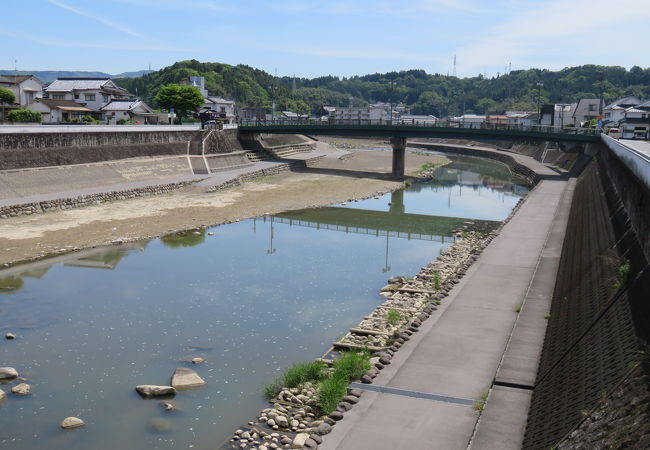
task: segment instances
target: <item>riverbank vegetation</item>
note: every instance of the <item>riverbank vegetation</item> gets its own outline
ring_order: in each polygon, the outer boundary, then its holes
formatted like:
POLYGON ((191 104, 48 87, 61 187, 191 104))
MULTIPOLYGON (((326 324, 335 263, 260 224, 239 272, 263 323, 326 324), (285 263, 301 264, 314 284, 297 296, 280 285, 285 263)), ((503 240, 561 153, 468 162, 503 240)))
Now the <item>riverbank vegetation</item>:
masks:
POLYGON ((345 352, 333 362, 332 367, 328 368, 322 361, 301 362, 295 363, 290 367, 279 377, 264 387, 265 397, 270 400, 276 396, 284 389, 299 388, 306 383, 316 384, 317 392, 314 404, 325 414, 331 413, 346 394, 348 384, 361 378, 365 372, 371 368, 369 351, 359 351, 357 352, 345 352))

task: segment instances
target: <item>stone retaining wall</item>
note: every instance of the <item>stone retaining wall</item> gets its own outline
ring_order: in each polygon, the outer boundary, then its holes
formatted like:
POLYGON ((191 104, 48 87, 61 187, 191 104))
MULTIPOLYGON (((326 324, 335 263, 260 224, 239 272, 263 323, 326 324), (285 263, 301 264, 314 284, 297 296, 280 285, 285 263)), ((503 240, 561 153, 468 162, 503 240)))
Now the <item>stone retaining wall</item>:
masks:
POLYGON ((422 144, 409 142, 407 147, 412 147, 445 151, 461 155, 486 158, 492 159, 506 164, 514 173, 522 177, 532 186, 539 182, 540 176, 533 170, 517 162, 514 157, 506 154, 469 148, 442 145, 438 144, 422 144))
POLYGON ((26 203, 8 206, 0 208, 0 219, 24 215, 29 215, 33 214, 66 209, 70 209, 101 204, 114 201, 162 194, 176 190, 194 182, 193 180, 186 182, 180 182, 116 191, 102 193, 81 195, 76 197, 64 198, 38 202, 26 203))

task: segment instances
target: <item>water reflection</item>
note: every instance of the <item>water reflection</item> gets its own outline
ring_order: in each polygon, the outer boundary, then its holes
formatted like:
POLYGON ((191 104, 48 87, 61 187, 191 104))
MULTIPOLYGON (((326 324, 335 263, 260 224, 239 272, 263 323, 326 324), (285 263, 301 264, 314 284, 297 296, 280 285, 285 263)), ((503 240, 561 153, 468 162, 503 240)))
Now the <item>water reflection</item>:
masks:
POLYGON ((201 244, 205 241, 207 229, 196 229, 194 230, 189 230, 170 234, 160 238, 161 242, 169 248, 192 247, 201 244))

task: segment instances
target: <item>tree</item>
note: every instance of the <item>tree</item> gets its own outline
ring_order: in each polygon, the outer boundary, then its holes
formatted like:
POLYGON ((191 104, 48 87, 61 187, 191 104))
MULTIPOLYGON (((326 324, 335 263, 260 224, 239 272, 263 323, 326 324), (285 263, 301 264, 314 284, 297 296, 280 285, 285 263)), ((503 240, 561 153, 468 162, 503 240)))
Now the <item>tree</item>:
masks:
POLYGON ((476 107, 479 111, 483 111, 483 113, 487 115, 490 110, 494 111, 498 105, 497 102, 489 98, 482 98, 476 103, 476 107))
POLYGON ((6 119, 5 118, 4 110, 5 104, 13 104, 15 101, 15 96, 12 91, 9 90, 5 88, 0 88, 0 104, 2 107, 2 120, 6 119))
POLYGON ((160 88, 155 98, 156 103, 161 107, 167 109, 174 108, 177 115, 181 120, 190 111, 198 110, 204 103, 204 98, 200 91, 195 86, 186 86, 175 84, 169 84, 160 88))
POLYGON ((42 118, 41 113, 34 111, 26 109, 17 109, 9 112, 7 116, 9 121, 14 122, 36 123, 41 122, 42 118))

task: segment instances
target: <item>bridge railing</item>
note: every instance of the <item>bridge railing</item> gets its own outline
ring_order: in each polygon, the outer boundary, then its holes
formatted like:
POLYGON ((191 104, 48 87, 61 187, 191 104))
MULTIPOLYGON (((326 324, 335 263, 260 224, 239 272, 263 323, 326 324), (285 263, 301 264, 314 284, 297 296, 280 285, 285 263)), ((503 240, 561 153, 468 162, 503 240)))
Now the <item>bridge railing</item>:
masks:
POLYGON ((289 120, 283 119, 275 120, 244 120, 240 121, 240 127, 285 127, 325 128, 333 126, 360 127, 376 126, 381 127, 394 127, 398 129, 405 127, 459 129, 518 131, 536 133, 582 135, 596 136, 600 134, 600 130, 593 128, 563 127, 540 125, 512 124, 503 124, 468 122, 449 120, 441 121, 424 121, 396 119, 392 120, 354 119, 333 119, 326 121, 311 119, 289 120))

